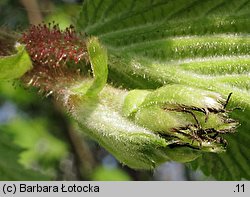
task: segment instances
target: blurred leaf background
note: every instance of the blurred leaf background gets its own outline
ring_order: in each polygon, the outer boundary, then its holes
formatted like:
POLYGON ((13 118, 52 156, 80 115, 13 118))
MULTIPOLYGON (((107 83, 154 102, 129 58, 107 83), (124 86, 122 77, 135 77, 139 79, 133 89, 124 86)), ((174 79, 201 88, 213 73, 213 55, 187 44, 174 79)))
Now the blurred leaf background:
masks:
MULTIPOLYGON (((98 145, 81 134, 76 130, 71 121, 65 113, 61 111, 57 105, 51 98, 47 98, 43 95, 37 95, 36 90, 25 90, 17 81, 5 82, 0 81, 0 180, 213 180, 209 177, 205 177, 200 171, 193 172, 184 165, 172 162, 163 164, 153 171, 136 171, 124 166, 117 162, 115 158, 98 145)), ((72 0, 46 0, 42 1, 26 0, 0 0, 0 28, 20 33, 29 27, 29 23, 38 24, 43 21, 48 22, 56 21, 62 29, 66 27, 70 24, 74 24, 78 15, 82 1, 72 0)))

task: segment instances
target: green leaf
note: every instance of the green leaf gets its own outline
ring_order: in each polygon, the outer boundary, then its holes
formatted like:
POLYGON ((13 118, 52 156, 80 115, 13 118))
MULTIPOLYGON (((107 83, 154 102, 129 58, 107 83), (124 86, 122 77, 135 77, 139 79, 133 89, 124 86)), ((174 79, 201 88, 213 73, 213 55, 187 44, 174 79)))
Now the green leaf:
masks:
POLYGON ((86 93, 86 96, 91 96, 95 95, 95 96, 102 90, 105 85, 107 80, 108 70, 107 63, 108 65, 107 53, 106 49, 101 45, 100 44, 97 38, 93 37, 88 40, 87 45, 88 54, 89 56, 92 69, 94 78, 94 80, 91 86, 86 93))
POLYGON ((250 154, 249 147, 250 127, 248 117, 250 117, 250 58, 249 54, 250 48, 250 11, 250 3, 246 0, 213 0, 209 1, 195 0, 181 0, 171 1, 165 0, 145 1, 123 0, 119 1, 107 0, 85 0, 82 11, 78 20, 78 28, 84 31, 89 35, 98 37, 103 44, 107 47, 109 56, 109 80, 118 86, 122 85, 128 88, 141 88, 146 89, 159 87, 165 84, 180 84, 221 93, 225 100, 230 92, 234 93, 229 101, 227 108, 239 107, 243 110, 233 111, 231 116, 241 123, 237 133, 226 137, 229 143, 227 152, 222 154, 208 154, 192 163, 192 167, 199 168, 207 175, 211 175, 220 180, 231 180, 250 179, 250 154))
POLYGON ((105 85, 107 81, 108 71, 108 64, 107 66, 108 58, 106 48, 104 48, 96 37, 92 37, 87 40, 87 49, 93 75, 93 79, 84 79, 83 83, 82 81, 70 89, 76 94, 81 94, 81 99, 87 99, 87 100, 96 98, 105 85))
POLYGON ((32 68, 32 63, 27 52, 26 53, 25 47, 24 45, 21 45, 17 46, 17 53, 13 55, 9 56, 0 57, 0 80, 10 80, 14 79, 19 78, 26 72, 30 69, 32 68))

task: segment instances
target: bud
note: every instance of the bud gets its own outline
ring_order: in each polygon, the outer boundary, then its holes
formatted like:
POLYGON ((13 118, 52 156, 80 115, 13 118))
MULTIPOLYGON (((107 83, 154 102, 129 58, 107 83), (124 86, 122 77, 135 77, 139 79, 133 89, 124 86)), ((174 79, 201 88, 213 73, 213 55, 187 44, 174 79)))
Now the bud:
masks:
POLYGON ((212 92, 195 88, 188 87, 181 85, 168 85, 153 91, 137 90, 131 91, 124 101, 123 112, 125 115, 136 123, 157 133, 167 140, 172 140, 176 141, 171 146, 184 146, 199 150, 203 152, 224 152, 227 144, 225 139, 221 138, 223 134, 235 132, 237 122, 229 118, 228 117, 225 107, 228 101, 224 99, 217 93, 212 92))
POLYGON ((40 25, 31 27, 28 32, 23 35, 22 42, 26 44, 26 48, 30 55, 33 63, 33 69, 24 75, 23 80, 26 84, 38 87, 49 94, 54 92, 56 96, 80 127, 86 133, 113 154, 121 162, 134 168, 147 169, 152 168, 161 163, 167 161, 189 162, 195 159, 204 152, 224 152, 227 144, 222 135, 234 132, 238 123, 228 117, 225 107, 229 99, 225 100, 217 93, 181 85, 167 85, 155 90, 135 90, 129 91, 112 87, 106 84, 108 72, 107 66, 108 62, 107 50, 100 44, 97 38, 82 39, 71 27, 62 32, 57 26, 40 25), (91 65, 92 78, 81 71, 87 64, 91 65))

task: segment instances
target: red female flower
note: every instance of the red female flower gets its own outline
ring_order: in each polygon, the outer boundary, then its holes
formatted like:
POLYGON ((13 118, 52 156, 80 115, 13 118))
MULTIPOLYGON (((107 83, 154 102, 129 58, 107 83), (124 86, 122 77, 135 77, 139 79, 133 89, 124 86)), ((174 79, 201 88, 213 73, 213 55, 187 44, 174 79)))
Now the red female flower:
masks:
POLYGON ((59 82, 61 87, 77 79, 80 75, 82 64, 88 64, 88 56, 87 52, 86 43, 83 35, 77 34, 73 26, 71 26, 65 30, 60 30, 59 25, 43 24, 38 26, 32 25, 27 32, 23 33, 21 40, 22 43, 24 43, 33 63, 33 69, 24 76, 23 79, 28 85, 32 85, 36 87, 40 88, 40 90, 49 93, 55 92, 60 90, 60 88, 56 88, 59 82))

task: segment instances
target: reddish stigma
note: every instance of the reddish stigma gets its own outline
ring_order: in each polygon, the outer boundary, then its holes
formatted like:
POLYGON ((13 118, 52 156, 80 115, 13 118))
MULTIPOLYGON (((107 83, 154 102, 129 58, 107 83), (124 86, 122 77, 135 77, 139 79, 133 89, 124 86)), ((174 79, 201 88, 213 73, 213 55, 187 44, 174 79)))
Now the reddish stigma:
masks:
POLYGON ((24 43, 33 63, 33 69, 24 75, 23 80, 27 85, 31 85, 39 88, 43 92, 50 94, 56 92, 62 91, 68 85, 75 80, 79 79, 79 71, 82 65, 88 63, 88 57, 86 43, 83 35, 77 34, 73 26, 68 27, 64 30, 60 30, 58 25, 45 24, 37 25, 38 26, 33 25, 22 35, 21 42, 24 43))
POLYGON ((52 28, 50 22, 47 26, 46 24, 34 26, 36 25, 32 25, 28 31, 23 34, 21 41, 26 44, 26 48, 30 55, 33 62, 45 65, 54 67, 59 66, 63 64, 68 61, 72 61, 76 64, 83 59, 87 60, 86 46, 85 41, 78 36, 73 26, 71 26, 64 31, 60 30, 58 25, 53 25, 52 28))

